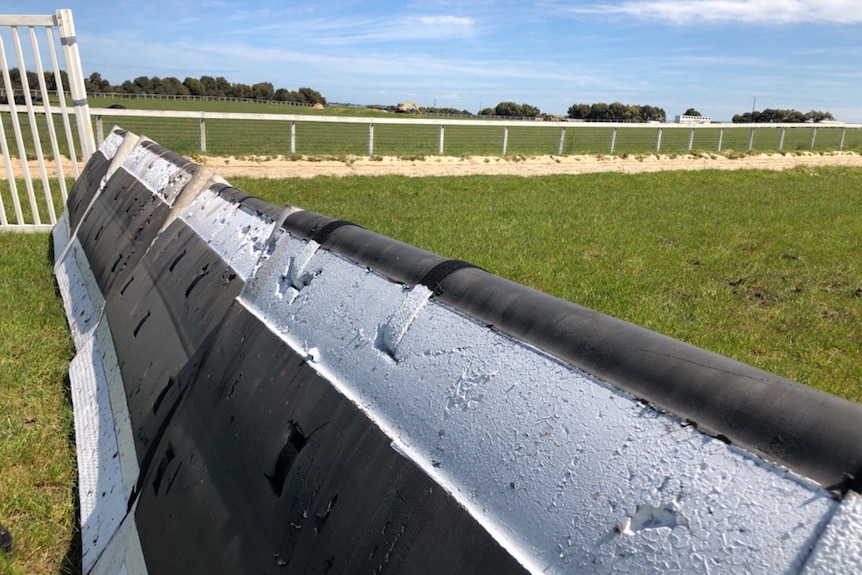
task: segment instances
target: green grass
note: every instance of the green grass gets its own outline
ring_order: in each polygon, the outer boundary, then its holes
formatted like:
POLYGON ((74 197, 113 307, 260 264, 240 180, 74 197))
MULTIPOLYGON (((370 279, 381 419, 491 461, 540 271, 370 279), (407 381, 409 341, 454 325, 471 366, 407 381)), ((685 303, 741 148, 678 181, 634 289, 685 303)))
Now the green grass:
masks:
MULTIPOLYGON (((828 168, 785 171, 721 171, 531 177, 485 176, 412 178, 396 176, 269 180, 232 178, 233 185, 276 204, 290 203, 359 223, 368 228, 453 258, 465 259, 505 277, 858 402, 862 400, 862 214, 856 207, 862 191, 862 169, 828 168)), ((74 572, 81 559, 75 521, 75 476, 72 418, 65 378, 73 352, 47 255, 48 234, 17 235, 0 233, 0 387, 0 520, 16 538, 16 550, 10 557, 0 553, 0 573, 20 574, 74 572)))
POLYGON ((61 303, 55 291, 51 265, 48 258, 48 234, 0 234, 0 389, 3 399, 0 403, 0 522, 8 528, 14 538, 15 549, 10 556, 0 552, 0 574, 74 573, 80 556, 75 514, 76 476, 72 412, 65 381, 73 350, 61 303))
POLYGON ((373 230, 447 256, 467 260, 507 278, 855 401, 862 401, 862 269, 862 213, 855 209, 862 191, 862 170, 836 168, 782 172, 752 171, 671 172, 635 175, 615 174, 533 177, 491 176, 412 178, 398 176, 296 179, 282 181, 232 178, 233 185, 277 204, 290 203, 340 219, 349 219, 373 230))
MULTIPOLYGON (((37 175, 31 181, 33 192, 32 203, 24 179, 15 179, 16 195, 12 193, 8 180, 0 180, 0 203, 7 222, 12 225, 21 224, 34 224, 34 210, 38 213, 40 223, 50 225, 50 214, 42 180, 37 175), (16 207, 16 198, 21 216, 19 219, 16 207)), ((63 212, 64 207, 62 202, 58 179, 52 178, 48 182, 55 218, 59 219, 63 212)), ((66 178, 66 184, 67 194, 71 191, 74 184, 74 179, 66 178)))

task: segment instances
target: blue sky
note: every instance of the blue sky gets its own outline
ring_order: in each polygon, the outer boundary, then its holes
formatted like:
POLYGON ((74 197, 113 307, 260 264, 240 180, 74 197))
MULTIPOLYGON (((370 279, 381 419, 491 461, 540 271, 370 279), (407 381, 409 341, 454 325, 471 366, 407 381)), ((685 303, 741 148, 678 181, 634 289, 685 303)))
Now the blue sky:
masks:
MULTIPOLYGON (((862 122, 862 0, 529 0, 365 2, 334 0, 326 3, 258 0, 242 3, 205 0, 194 2, 164 0, 60 2, 73 10, 85 75, 97 71, 114 84, 139 76, 223 76, 232 82, 272 82, 276 88, 314 87, 332 102, 393 104, 408 101, 473 111, 508 100, 536 105, 544 112, 563 114, 572 103, 617 102, 662 106, 670 119, 691 106, 719 121, 755 107, 830 110, 839 120, 862 122)), ((0 1, 0 13, 52 13, 58 4, 32 0, 26 3, 0 1)))

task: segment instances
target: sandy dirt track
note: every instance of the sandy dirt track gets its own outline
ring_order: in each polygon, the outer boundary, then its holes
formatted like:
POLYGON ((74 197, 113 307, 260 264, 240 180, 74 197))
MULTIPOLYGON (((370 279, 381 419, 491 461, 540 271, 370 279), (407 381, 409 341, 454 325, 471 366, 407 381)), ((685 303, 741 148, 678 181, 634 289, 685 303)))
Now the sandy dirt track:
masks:
MULTIPOLYGON (((522 158, 482 157, 478 156, 460 157, 430 156, 423 159, 405 159, 394 157, 350 157, 335 159, 308 158, 302 159, 235 157, 199 157, 193 158, 223 177, 243 176, 265 178, 278 178, 328 176, 375 176, 393 174, 418 177, 440 176, 494 175, 536 176, 558 174, 581 174, 603 172, 638 173, 672 170, 698 170, 711 169, 728 170, 751 169, 783 170, 801 167, 838 166, 862 167, 862 154, 855 152, 835 152, 819 154, 802 152, 791 154, 755 154, 732 158, 715 154, 687 155, 641 155, 615 156, 605 155, 545 156, 522 158)), ((29 166, 31 176, 36 180, 41 176, 36 161, 30 161, 29 166)), ((45 167, 48 177, 56 176, 56 167, 52 161, 45 167)), ((67 177, 72 175, 71 164, 63 157, 63 171, 67 177)), ((12 168, 17 178, 22 176, 20 163, 12 161, 12 168)), ((0 168, 0 180, 7 177, 6 170, 0 168)))
POLYGON ((535 176, 557 174, 580 174, 602 172, 638 173, 671 170, 696 170, 713 169, 728 170, 751 169, 785 170, 800 167, 841 166, 862 167, 862 154, 855 152, 835 152, 822 154, 805 153, 747 155, 733 159, 719 155, 684 155, 680 156, 650 155, 609 156, 603 155, 559 156, 545 156, 520 159, 509 159, 498 157, 443 157, 431 156, 421 160, 401 159, 394 157, 360 157, 322 160, 314 159, 293 160, 280 158, 235 158, 209 157, 204 159, 204 164, 225 178, 239 176, 275 178, 329 176, 372 176, 392 174, 420 177, 430 176, 503 175, 535 176))

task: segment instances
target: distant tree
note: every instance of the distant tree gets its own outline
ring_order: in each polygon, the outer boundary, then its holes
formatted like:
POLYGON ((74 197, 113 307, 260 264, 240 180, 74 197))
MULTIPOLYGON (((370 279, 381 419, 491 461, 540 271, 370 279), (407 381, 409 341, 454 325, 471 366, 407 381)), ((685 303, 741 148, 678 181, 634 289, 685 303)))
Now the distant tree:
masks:
POLYGON ((574 104, 569 107, 567 111, 567 117, 573 119, 585 119, 589 117, 590 111, 590 105, 583 103, 581 104, 574 104))
POLYGON ((500 102, 494 109, 494 114, 498 116, 513 117, 535 117, 541 114, 540 108, 527 104, 522 105, 509 101, 506 102, 500 102))
POLYGON ((693 108, 688 108, 684 113, 684 115, 691 116, 703 116, 700 112, 693 108))
POLYGON ((319 103, 326 106, 326 100, 319 92, 308 87, 300 87, 298 91, 302 99, 302 103, 311 104, 311 105, 319 103))
POLYGON ((500 116, 520 116, 520 105, 514 102, 509 101, 507 102, 501 102, 494 108, 495 115, 500 116))
POLYGON ((833 115, 829 112, 816 111, 812 110, 804 115, 805 121, 818 123, 824 121, 834 121, 835 119, 833 115))
POLYGON ((175 77, 167 77, 162 80, 161 85, 160 93, 171 95, 176 95, 185 96, 190 95, 189 89, 175 77))
POLYGON ((495 114, 495 110, 493 108, 487 107, 478 112, 478 115, 483 116, 492 116, 495 114))
POLYGON ((206 93, 206 87, 202 81, 191 77, 186 77, 183 82, 184 85, 192 96, 204 96, 206 93))
POLYGON ((594 120, 607 120, 612 119, 609 109, 609 105, 606 103, 593 103, 590 107, 590 112, 588 118, 594 120))
POLYGON ((574 104, 568 108, 567 118, 600 121, 637 122, 646 122, 655 121, 662 122, 666 121, 666 114, 663 108, 647 105, 628 105, 617 101, 610 104, 599 102, 591 104, 574 104))
MULTIPOLYGON (((85 88, 88 93, 98 93, 111 91, 112 87, 109 81, 102 78, 101 74, 97 72, 93 72, 85 81, 85 88)), ((61 71, 61 78, 64 88, 68 90, 69 86, 68 79, 64 71, 61 71)), ((53 74, 51 74, 51 80, 48 84, 48 90, 56 90, 56 82, 54 81, 53 74)), ((47 77, 49 73, 46 73, 46 79, 47 77)))
POLYGON ((643 122, 666 122, 666 114, 664 109, 648 105, 643 105, 641 108, 641 118, 643 122))
POLYGON ((231 83, 223 77, 219 76, 214 79, 213 90, 215 91, 215 95, 222 96, 227 96, 231 95, 232 87, 231 83))
POLYGON ((251 86, 247 84, 241 83, 237 83, 232 85, 231 89, 229 90, 228 95, 235 98, 246 99, 252 99, 253 93, 251 86))
POLYGON ((274 98, 275 90, 273 84, 268 82, 261 82, 252 85, 252 97, 256 100, 273 100, 274 98))
POLYGON ((737 123, 796 123, 811 122, 815 123, 835 119, 830 112, 812 111, 804 114, 797 110, 793 109, 772 109, 768 108, 761 111, 747 112, 743 114, 737 114, 732 117, 732 122, 737 123))

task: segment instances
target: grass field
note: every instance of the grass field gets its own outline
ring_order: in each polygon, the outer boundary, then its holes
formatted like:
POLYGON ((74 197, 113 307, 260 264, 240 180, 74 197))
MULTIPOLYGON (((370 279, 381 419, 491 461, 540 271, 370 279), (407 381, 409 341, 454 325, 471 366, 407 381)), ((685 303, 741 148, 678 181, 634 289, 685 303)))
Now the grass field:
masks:
POLYGON ((61 303, 55 290, 48 250, 48 234, 0 233, 0 387, 3 399, 0 403, 0 522, 8 528, 15 540, 13 554, 9 557, 0 550, 0 574, 28 575, 38 573, 74 573, 79 570, 80 541, 76 539, 76 476, 73 423, 66 376, 73 349, 61 303))
MULTIPOLYGON (((862 214, 857 208, 862 192, 862 168, 799 169, 785 172, 741 171, 670 172, 638 175, 608 174, 522 178, 499 176, 411 178, 397 176, 263 180, 232 178, 233 185, 276 204, 290 203, 338 218, 352 220, 373 230, 453 258, 467 259, 491 272, 858 402, 862 399, 862 214)), ((0 389, 7 400, 0 404, 0 518, 16 539, 16 550, 9 558, 0 553, 0 574, 76 572, 75 479, 71 413, 65 376, 72 349, 47 257, 47 234, 20 235, 0 233, 0 389)))
MULTIPOLYGON (((404 124, 375 124, 373 154, 407 157, 436 155, 439 151, 439 126, 409 122, 421 116, 406 114, 395 114, 363 108, 333 106, 320 110, 304 107, 245 102, 128 99, 116 100, 95 96, 88 99, 92 108, 103 108, 118 103, 129 109, 292 115, 311 118, 318 116, 377 119, 384 118, 406 120, 404 124)), ((677 154, 691 151, 740 153, 749 151, 750 128, 727 125, 720 134, 717 127, 698 127, 692 137, 691 128, 676 125, 622 126, 613 137, 613 129, 605 124, 568 123, 562 138, 562 155, 610 153, 612 139, 615 154, 655 154, 661 128, 661 153, 677 154)), ((228 120, 206 119, 206 154, 220 156, 287 156, 291 154, 289 121, 228 120)), ((750 147, 753 152, 800 151, 862 150, 862 129, 820 125, 801 124, 785 130, 782 143, 782 129, 766 125, 757 128, 750 147)), ((295 155, 368 155, 368 123, 318 122, 297 120, 295 124, 295 155)), ((148 136, 171 150, 186 155, 201 154, 200 120, 195 118, 124 117, 106 114, 100 116, 104 132, 116 123, 136 133, 148 136)), ((502 126, 480 126, 446 125, 444 132, 444 155, 455 156, 476 155, 485 156, 504 155, 504 130, 502 126)), ((558 155, 561 145, 560 127, 548 123, 528 121, 512 121, 506 138, 505 155, 558 155)), ((37 117, 44 155, 52 156, 44 115, 37 117)), ((22 139, 29 154, 33 154, 34 147, 28 122, 22 117, 22 139)), ((55 117, 56 132, 61 142, 66 140, 59 117, 55 117)), ((3 115, 4 131, 13 134, 10 117, 3 115)))

